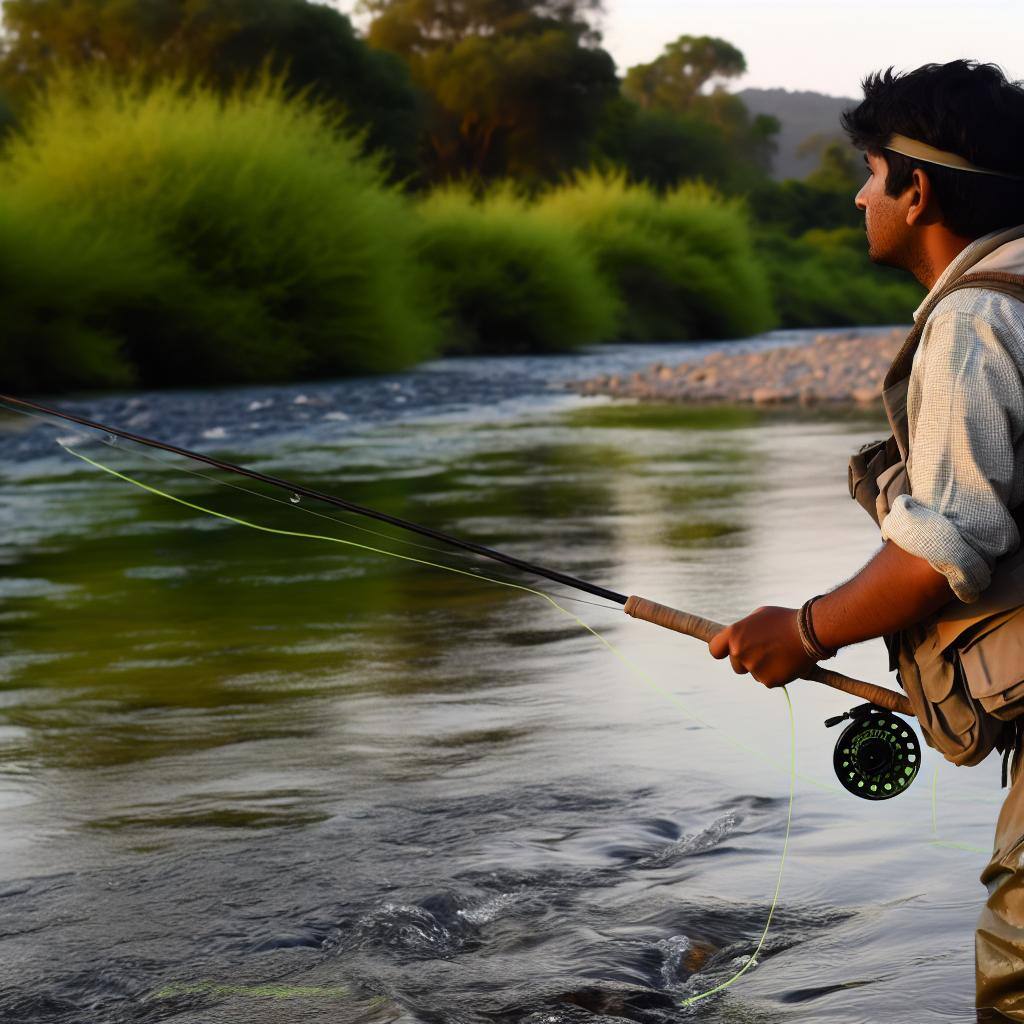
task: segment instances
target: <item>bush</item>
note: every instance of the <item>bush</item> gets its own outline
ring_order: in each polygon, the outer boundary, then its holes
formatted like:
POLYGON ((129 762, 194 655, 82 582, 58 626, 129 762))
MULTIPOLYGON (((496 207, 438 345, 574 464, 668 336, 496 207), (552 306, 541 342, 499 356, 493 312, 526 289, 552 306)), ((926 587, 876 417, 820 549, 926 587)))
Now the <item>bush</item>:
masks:
POLYGON ((0 337, 0 358, 5 386, 25 390, 128 386, 137 382, 137 373, 129 361, 114 325, 143 305, 155 306, 176 289, 177 275, 154 246, 141 239, 106 230, 64 210, 50 209, 33 210, 11 204, 9 196, 0 197, 0 300, 4 321, 0 337))
POLYGON ((515 353, 560 351, 607 339, 613 333, 619 309, 611 290, 580 242, 555 222, 542 217, 506 189, 477 202, 465 191, 446 189, 429 196, 420 206, 421 227, 418 248, 422 261, 432 275, 437 292, 448 309, 451 334, 445 350, 454 353, 515 353))
POLYGON ((746 337, 772 327, 775 320, 768 280, 756 258, 744 209, 738 200, 725 200, 703 182, 689 182, 659 198, 648 186, 628 185, 622 176, 588 174, 549 193, 540 200, 536 211, 550 222, 577 232, 622 300, 623 313, 616 335, 625 340, 674 340, 746 337))
POLYGON ((836 228, 830 230, 812 229, 795 240, 778 231, 763 230, 757 237, 756 244, 761 261, 768 268, 783 328, 908 323, 926 293, 920 285, 870 264, 863 230, 859 228, 836 228))
MULTIPOLYGON (((46 246, 40 233, 69 217, 103 243, 106 256, 88 267, 92 287, 118 297, 105 312, 93 306, 88 328, 78 299, 68 302, 42 260, 40 281, 50 286, 54 322, 65 323, 64 351, 86 343, 111 355, 113 345, 145 386, 263 380, 398 369, 434 353, 440 326, 422 274, 412 259, 413 222, 409 203, 386 185, 379 165, 360 156, 360 144, 321 108, 286 99, 281 82, 265 76, 250 89, 221 99, 204 89, 166 80, 148 89, 95 75, 59 75, 26 117, 25 132, 10 141, 0 178, 15 223, 28 232, 23 244, 46 246), (146 253, 141 266, 126 274, 118 249, 146 253)), ((9 250, 0 254, 0 267, 12 263, 9 250)))

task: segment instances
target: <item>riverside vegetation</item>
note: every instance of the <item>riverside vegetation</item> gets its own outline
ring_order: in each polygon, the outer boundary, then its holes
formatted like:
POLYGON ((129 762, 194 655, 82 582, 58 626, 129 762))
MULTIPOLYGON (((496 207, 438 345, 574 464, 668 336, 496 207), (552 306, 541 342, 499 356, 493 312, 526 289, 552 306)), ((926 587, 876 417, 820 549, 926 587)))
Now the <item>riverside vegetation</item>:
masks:
POLYGON ((603 341, 742 337, 779 326, 903 322, 920 299, 915 286, 890 280, 866 262, 862 232, 843 227, 801 233, 754 221, 743 197, 727 197, 703 181, 687 181, 660 193, 611 170, 582 172, 527 197, 506 181, 479 192, 445 185, 418 195, 403 191, 336 113, 288 90, 271 73, 226 95, 173 77, 144 84, 78 72, 52 76, 4 147, 0 161, 0 292, 6 316, 0 349, 6 387, 35 390, 265 381, 394 370, 442 353, 563 350, 603 341))

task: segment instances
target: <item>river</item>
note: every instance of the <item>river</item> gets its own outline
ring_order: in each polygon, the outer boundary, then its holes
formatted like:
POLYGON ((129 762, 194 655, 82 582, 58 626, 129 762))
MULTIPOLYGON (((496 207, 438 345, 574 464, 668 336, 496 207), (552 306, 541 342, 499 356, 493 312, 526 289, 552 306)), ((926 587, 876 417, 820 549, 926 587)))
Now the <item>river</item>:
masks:
MULTIPOLYGON (((411 546, 395 530, 225 477, 46 423, 3 415, 0 430, 0 1012, 3 1022, 426 1022, 430 1024, 973 1021, 973 925, 985 893, 978 881, 1001 798, 997 760, 957 771, 929 750, 910 791, 888 802, 862 802, 837 786, 826 719, 857 702, 813 683, 792 683, 795 746, 785 697, 711 659, 704 644, 626 618, 620 608, 447 551, 411 546), (322 534, 465 570, 462 575, 358 547, 252 530, 121 482, 61 450, 58 438, 88 457, 190 503, 284 532, 322 534), (758 962, 721 993, 683 1004, 734 976, 760 942, 783 857, 793 753, 798 774, 779 901, 758 962), (522 586, 553 594, 563 611, 522 586)), ((611 347, 572 357, 446 360, 390 377, 270 387, 79 396, 60 403, 75 412, 228 458, 609 586, 730 622, 764 603, 794 606, 854 574, 878 546, 877 529, 845 492, 848 452, 886 432, 881 412, 637 406, 567 394, 561 380, 696 357, 712 346, 611 347)), ((880 640, 844 650, 833 664, 842 672, 894 686, 880 640)), ((775 333, 728 348, 802 340, 804 332, 775 333)))

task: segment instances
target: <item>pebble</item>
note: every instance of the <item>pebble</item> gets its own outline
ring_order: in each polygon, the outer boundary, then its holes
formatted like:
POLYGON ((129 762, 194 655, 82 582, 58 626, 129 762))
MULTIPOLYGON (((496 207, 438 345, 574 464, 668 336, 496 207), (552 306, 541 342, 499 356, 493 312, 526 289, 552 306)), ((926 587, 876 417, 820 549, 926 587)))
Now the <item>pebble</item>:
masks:
POLYGON ((626 377, 617 374, 568 383, 568 388, 584 395, 603 395, 669 402, 749 402, 760 406, 796 404, 807 406, 822 402, 835 402, 871 405, 880 402, 882 379, 907 336, 909 326, 863 334, 853 331, 816 335, 809 344, 748 352, 727 353, 718 349, 699 361, 670 366, 660 362, 626 377))

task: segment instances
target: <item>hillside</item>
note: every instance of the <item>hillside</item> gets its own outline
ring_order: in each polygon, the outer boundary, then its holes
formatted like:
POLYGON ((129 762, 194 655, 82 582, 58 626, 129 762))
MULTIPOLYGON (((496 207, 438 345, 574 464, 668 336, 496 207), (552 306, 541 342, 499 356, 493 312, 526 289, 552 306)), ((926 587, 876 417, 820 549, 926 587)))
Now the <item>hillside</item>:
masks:
POLYGON ((812 136, 818 135, 825 141, 846 140, 839 123, 839 116, 843 110, 858 103, 856 99, 831 96, 811 91, 790 91, 783 88, 771 89, 757 89, 749 88, 736 93, 753 114, 769 114, 778 118, 782 125, 778 138, 779 145, 773 172, 774 179, 803 178, 817 167, 819 159, 818 150, 802 156, 798 154, 799 146, 812 136))

